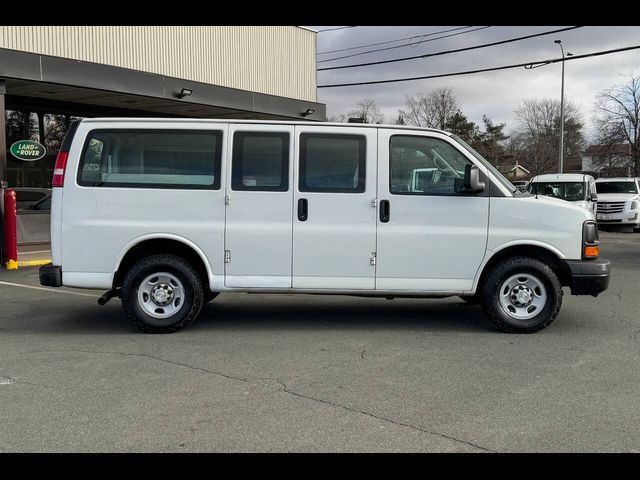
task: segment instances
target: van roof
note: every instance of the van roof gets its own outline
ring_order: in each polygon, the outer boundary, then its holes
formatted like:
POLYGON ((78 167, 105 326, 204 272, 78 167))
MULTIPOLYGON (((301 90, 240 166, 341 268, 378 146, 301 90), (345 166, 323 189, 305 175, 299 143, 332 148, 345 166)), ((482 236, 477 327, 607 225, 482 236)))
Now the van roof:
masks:
POLYGON ((306 126, 328 126, 360 128, 383 128, 433 132, 451 136, 451 133, 443 130, 416 126, 383 124, 349 123, 329 122, 319 122, 287 120, 250 120, 228 119, 198 118, 167 118, 113 117, 95 117, 82 119, 81 123, 102 123, 107 122, 119 123, 123 122, 132 123, 140 122, 151 123, 184 123, 193 122, 216 123, 247 124, 297 125, 306 126))
POLYGON ((636 180, 636 177, 612 177, 610 178, 600 178, 595 181, 597 182, 627 182, 636 180))
POLYGON ((539 175, 531 179, 530 183, 543 182, 583 182, 594 178, 590 175, 582 174, 558 174, 549 174, 539 175))

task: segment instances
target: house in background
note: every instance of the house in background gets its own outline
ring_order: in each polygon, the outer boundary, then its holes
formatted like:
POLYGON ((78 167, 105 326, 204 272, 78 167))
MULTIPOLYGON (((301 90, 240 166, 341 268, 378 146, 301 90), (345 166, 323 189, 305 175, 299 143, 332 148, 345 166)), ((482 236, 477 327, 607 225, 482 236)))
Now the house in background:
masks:
POLYGON ((582 156, 582 172, 591 174, 595 177, 629 177, 633 175, 633 165, 630 146, 629 144, 616 144, 612 145, 592 145, 587 148, 582 156))
POLYGON ((516 160, 514 165, 510 167, 508 166, 502 170, 503 174, 510 180, 527 180, 531 177, 530 171, 526 168, 519 164, 518 160, 516 160))

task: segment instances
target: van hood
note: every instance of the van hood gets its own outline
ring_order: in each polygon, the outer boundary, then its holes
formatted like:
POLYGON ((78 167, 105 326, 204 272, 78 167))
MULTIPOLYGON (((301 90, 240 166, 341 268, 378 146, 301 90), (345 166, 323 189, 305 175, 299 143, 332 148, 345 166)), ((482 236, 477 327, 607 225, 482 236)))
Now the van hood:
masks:
MULTIPOLYGON (((547 196, 541 195, 537 196, 533 195, 525 197, 531 200, 556 207, 567 209, 571 209, 577 211, 581 215, 585 213, 589 216, 589 215, 593 216, 593 214, 587 206, 585 206, 586 202, 573 202, 547 196)), ((524 196, 519 198, 525 198, 524 196)))
POLYGON ((637 193, 624 193, 606 194, 602 194, 598 193, 598 202, 617 202, 634 200, 638 200, 640 197, 637 193))

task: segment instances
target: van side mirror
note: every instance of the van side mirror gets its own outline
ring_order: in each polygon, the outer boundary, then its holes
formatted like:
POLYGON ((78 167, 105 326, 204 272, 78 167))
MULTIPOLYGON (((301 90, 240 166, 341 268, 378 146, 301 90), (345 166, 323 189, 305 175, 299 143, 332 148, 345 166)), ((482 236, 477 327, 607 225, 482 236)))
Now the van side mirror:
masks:
POLYGON ((468 164, 465 166, 464 183, 463 181, 464 191, 469 192, 479 192, 484 191, 485 187, 485 183, 480 180, 480 172, 479 168, 475 165, 468 164))
POLYGON ((597 202, 598 198, 598 197, 597 193, 593 192, 591 192, 589 196, 589 200, 593 202, 597 202))

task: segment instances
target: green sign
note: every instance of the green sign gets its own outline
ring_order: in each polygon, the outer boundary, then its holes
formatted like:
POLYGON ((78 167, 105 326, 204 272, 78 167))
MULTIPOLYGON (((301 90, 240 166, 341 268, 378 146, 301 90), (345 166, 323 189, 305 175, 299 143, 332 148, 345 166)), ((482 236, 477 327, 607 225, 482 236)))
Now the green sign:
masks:
POLYGON ((24 161, 35 161, 43 158, 46 154, 46 150, 44 146, 37 142, 26 140, 22 140, 11 144, 10 151, 13 156, 24 161))

